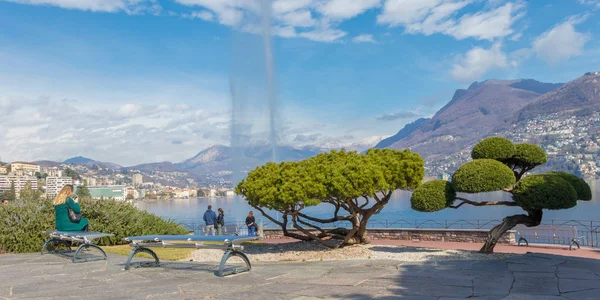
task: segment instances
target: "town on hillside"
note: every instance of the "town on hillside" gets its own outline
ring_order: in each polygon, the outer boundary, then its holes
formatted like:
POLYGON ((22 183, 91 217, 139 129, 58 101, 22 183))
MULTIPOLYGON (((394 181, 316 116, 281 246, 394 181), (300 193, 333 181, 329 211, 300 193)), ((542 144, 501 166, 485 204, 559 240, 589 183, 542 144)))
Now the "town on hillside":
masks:
POLYGON ((113 199, 121 201, 131 201, 145 199, 161 199, 207 197, 234 197, 233 190, 221 187, 211 186, 200 187, 193 185, 182 186, 163 184, 150 180, 178 175, 153 174, 131 171, 120 171, 95 165, 89 166, 63 163, 52 166, 42 166, 36 163, 20 162, 4 163, 0 162, 0 200, 12 200, 16 197, 22 197, 27 192, 31 192, 37 198, 54 198, 64 185, 73 184, 76 188, 85 186, 93 199, 113 199))

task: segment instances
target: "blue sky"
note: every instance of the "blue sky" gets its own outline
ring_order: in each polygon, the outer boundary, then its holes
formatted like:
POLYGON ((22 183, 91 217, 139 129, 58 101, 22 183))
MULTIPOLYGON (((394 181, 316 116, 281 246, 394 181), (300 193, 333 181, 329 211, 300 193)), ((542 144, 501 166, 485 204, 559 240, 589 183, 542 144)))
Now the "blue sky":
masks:
POLYGON ((4 160, 64 159, 77 154, 125 165, 165 160, 180 161, 211 145, 229 143, 231 107, 230 78, 234 80, 248 103, 247 119, 255 142, 267 139, 266 83, 263 40, 263 13, 270 10, 281 143, 293 145, 342 145, 393 134, 416 118, 430 116, 450 99, 455 89, 467 87, 471 82, 494 78, 531 78, 548 82, 566 82, 600 67, 599 19, 600 0, 512 1, 506 0, 275 0, 263 5, 261 0, 0 0, 0 112, 0 157, 4 160))

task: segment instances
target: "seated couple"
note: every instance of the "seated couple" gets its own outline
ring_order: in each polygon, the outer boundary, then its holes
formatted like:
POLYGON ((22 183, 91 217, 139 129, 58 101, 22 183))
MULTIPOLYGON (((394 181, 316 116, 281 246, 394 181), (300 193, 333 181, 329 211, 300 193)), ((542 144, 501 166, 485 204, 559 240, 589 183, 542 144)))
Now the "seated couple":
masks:
POLYGON ((61 231, 88 231, 88 220, 81 217, 81 210, 78 201, 78 197, 73 195, 74 189, 73 185, 66 185, 61 190, 56 197, 53 203, 55 211, 56 225, 56 230, 61 231))

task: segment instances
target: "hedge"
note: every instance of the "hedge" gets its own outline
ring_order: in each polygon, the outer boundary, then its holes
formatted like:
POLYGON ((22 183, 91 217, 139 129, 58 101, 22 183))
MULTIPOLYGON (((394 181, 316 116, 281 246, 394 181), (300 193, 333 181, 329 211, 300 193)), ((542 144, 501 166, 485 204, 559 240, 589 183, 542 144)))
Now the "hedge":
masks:
POLYGON ((412 193, 411 200, 411 208, 417 211, 426 212, 433 212, 441 210, 452 205, 456 197, 456 192, 450 182, 443 180, 434 180, 425 183, 419 187, 412 193))
MULTIPOLYGON (((89 230, 116 234, 115 237, 97 239, 98 245, 111 245, 126 244, 122 241, 123 237, 138 235, 157 234, 188 234, 187 230, 174 222, 164 220, 157 216, 135 208, 132 204, 111 200, 81 200, 82 215, 89 220, 89 230)), ((16 203, 0 207, 0 253, 27 253, 40 251, 46 238, 44 231, 55 230, 55 220, 54 209, 50 200, 43 200, 34 202, 16 203)))
POLYGON ((509 140, 505 138, 501 137, 491 137, 482 140, 474 146, 471 155, 472 159, 492 159, 501 161, 512 158, 515 153, 515 145, 509 140))
POLYGON ((463 165, 453 174, 452 181, 457 192, 470 193, 478 193, 498 191, 511 187, 515 184, 516 179, 513 171, 501 162, 491 159, 476 159, 463 165))
POLYGON ((513 198, 518 205, 526 209, 547 209, 553 210, 573 208, 577 203, 577 192, 571 183, 556 174, 538 174, 524 177, 516 185, 512 192, 513 198))

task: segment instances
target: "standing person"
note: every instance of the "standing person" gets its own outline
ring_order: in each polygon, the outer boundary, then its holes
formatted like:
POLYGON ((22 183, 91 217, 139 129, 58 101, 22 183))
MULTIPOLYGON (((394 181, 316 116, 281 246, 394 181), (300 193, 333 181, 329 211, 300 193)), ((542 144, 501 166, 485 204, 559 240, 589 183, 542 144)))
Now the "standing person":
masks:
POLYGON ((208 235, 209 231, 211 233, 210 234, 214 236, 215 234, 215 226, 216 218, 217 218, 216 214, 213 210, 212 212, 212 207, 213 206, 209 205, 207 210, 204 214, 203 219, 206 225, 206 234, 208 235))
POLYGON ((88 219, 82 218, 77 222, 72 222, 69 216, 68 207, 72 210, 77 214, 81 214, 81 210, 80 206, 78 202, 78 198, 73 196, 73 185, 65 185, 61 190, 56 197, 53 203, 55 211, 56 229, 59 231, 88 231, 88 219))
POLYGON ((246 225, 248 226, 249 236, 255 236, 256 234, 257 227, 256 223, 255 218, 252 211, 250 211, 246 219, 246 225))
POLYGON ((224 219, 224 213, 222 209, 223 208, 218 208, 218 215, 216 221, 217 231, 217 235, 221 236, 222 235, 222 228, 223 228, 225 224, 224 219))

